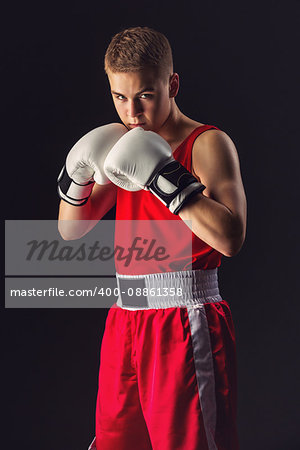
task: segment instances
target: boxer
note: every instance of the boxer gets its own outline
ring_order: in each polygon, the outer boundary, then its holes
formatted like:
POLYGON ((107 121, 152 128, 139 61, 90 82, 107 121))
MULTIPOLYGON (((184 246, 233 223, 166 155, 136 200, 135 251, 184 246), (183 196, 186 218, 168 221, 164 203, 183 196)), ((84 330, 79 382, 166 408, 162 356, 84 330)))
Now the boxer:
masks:
MULTIPOLYGON (((59 178, 59 193, 60 197, 59 226, 64 239, 78 238, 90 230, 90 226, 79 230, 76 225, 63 226, 65 220, 100 220, 116 203, 116 236, 121 236, 120 223, 135 224, 141 221, 158 221, 166 239, 176 243, 171 259, 162 262, 136 263, 127 267, 116 261, 118 286, 135 286, 142 294, 129 299, 120 294, 115 305, 109 310, 102 342, 96 412, 96 436, 89 449, 219 450, 238 450, 236 422, 236 356, 234 327, 229 306, 219 293, 217 275, 222 256, 232 257, 238 253, 244 243, 246 228, 246 202, 237 151, 233 142, 227 134, 215 126, 196 121, 183 114, 175 101, 179 88, 179 75, 174 71, 171 47, 164 34, 147 27, 134 27, 119 32, 112 39, 105 53, 105 68, 114 105, 122 123, 105 125, 87 134, 71 150, 59 178), (192 256, 184 252, 184 240, 179 239, 176 223, 181 222, 192 234, 192 256), (151 290, 158 293, 166 292, 166 296, 150 294, 151 290), (166 223, 175 223, 165 230, 166 223)), ((199 102, 202 86, 200 82, 195 87, 195 100, 199 102)))

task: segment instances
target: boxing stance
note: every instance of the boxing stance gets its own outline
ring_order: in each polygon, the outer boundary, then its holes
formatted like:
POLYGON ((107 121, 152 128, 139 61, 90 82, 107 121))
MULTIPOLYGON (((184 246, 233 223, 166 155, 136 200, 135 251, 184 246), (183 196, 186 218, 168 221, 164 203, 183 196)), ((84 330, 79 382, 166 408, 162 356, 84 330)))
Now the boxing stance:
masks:
MULTIPOLYGON (((165 36, 147 27, 137 27, 122 31, 113 37, 105 56, 105 67, 114 104, 122 124, 110 124, 97 128, 86 135, 71 149, 59 178, 59 194, 61 198, 58 227, 64 239, 76 239, 85 234, 116 203, 116 237, 122 239, 122 222, 126 220, 126 233, 134 235, 134 223, 141 221, 156 221, 166 239, 176 243, 174 258, 163 263, 132 264, 127 268, 116 260, 118 286, 138 285, 145 289, 145 296, 128 299, 121 295, 109 311, 102 343, 96 411, 96 436, 90 448, 105 449, 152 449, 159 450, 238 449, 236 422, 236 365, 234 329, 228 304, 219 293, 217 275, 222 255, 235 256, 244 242, 246 225, 246 202, 236 149, 230 138, 216 127, 192 120, 182 113, 175 102, 179 87, 179 75, 173 71, 172 51, 165 36), (183 224, 192 231, 192 256, 184 252, 184 244, 177 234, 176 221, 183 224), (150 288, 170 292, 165 296, 149 296, 150 288), (175 223, 165 231, 165 223, 175 223)), ((197 92, 203 87, 198 83, 197 92)))

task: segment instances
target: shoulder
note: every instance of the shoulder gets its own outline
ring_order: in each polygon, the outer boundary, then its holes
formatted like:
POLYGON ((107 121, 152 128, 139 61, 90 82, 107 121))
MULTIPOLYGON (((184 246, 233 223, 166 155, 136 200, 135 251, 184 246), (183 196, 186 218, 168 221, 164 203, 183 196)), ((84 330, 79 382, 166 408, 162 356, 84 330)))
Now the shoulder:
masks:
POLYGON ((220 130, 216 130, 212 129, 205 132, 196 138, 192 151, 192 174, 207 187, 203 194, 207 196, 222 202, 224 195, 228 195, 232 197, 241 197, 244 191, 240 168, 239 157, 235 145, 229 136, 224 132, 220 130))
POLYGON ((225 175, 227 172, 229 174, 238 169, 239 171, 239 162, 237 150, 233 141, 225 132, 221 130, 212 129, 204 132, 197 137, 194 142, 192 152, 192 166, 197 175, 200 175, 205 169, 216 172, 221 172, 225 175))
POLYGON ((224 131, 217 129, 210 129, 205 131, 198 136, 197 137, 194 142, 193 149, 195 149, 197 153, 204 152, 208 149, 212 149, 212 151, 226 151, 226 149, 231 151, 236 150, 235 146, 231 138, 224 131))

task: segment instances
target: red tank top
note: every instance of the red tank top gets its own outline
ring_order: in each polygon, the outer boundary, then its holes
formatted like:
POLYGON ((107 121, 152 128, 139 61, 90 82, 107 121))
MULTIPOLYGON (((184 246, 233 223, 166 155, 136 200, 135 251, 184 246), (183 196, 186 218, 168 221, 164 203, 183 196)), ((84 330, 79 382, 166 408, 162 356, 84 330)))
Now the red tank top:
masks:
MULTIPOLYGON (((134 193, 117 187, 115 249, 118 244, 123 248, 128 248, 135 239, 136 247, 143 248, 143 252, 135 249, 129 262, 130 257, 121 259, 121 252, 115 259, 117 273, 128 275, 176 271, 180 270, 203 269, 212 269, 221 265, 221 254, 197 237, 178 216, 171 213, 166 206, 149 191, 141 190, 134 193), (165 255, 162 251, 157 253, 155 258, 151 258, 154 254, 158 245, 163 242, 167 243, 165 255), (152 247, 152 252, 149 252, 153 236, 157 242, 152 247), (169 221, 179 221, 182 223, 173 223, 169 221), (142 257, 136 259, 137 254, 142 257), (170 257, 164 259, 166 255, 170 257)), ((192 150, 195 139, 204 132, 210 129, 219 129, 211 125, 205 125, 197 128, 179 145, 173 153, 173 157, 192 173, 192 150)))

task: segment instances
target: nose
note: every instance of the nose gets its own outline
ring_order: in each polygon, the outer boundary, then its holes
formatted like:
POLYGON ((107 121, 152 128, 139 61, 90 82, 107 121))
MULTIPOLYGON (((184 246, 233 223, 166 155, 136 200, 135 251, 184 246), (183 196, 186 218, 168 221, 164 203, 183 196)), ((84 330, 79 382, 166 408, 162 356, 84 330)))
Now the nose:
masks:
POLYGON ((142 114, 142 106, 140 102, 138 100, 134 99, 135 100, 129 100, 128 105, 128 112, 127 112, 129 117, 133 118, 137 117, 142 114))

